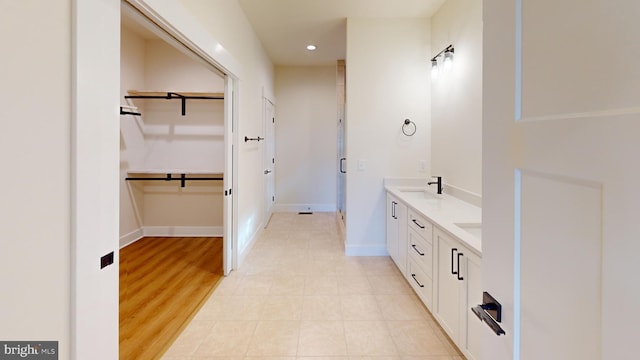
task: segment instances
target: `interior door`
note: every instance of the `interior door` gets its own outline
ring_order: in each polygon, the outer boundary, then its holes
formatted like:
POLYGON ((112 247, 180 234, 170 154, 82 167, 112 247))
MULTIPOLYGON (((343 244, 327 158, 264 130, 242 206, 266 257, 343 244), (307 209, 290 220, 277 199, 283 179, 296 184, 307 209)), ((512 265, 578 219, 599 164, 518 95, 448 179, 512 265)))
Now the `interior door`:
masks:
POLYGON ((502 303, 504 336, 497 336, 486 327, 483 336, 483 359, 587 359, 637 358, 636 336, 639 319, 640 289, 633 270, 640 250, 637 223, 640 218, 640 193, 637 188, 640 166, 636 158, 640 151, 640 75, 637 67, 640 51, 640 42, 631 39, 632 34, 640 34, 640 3, 636 0, 484 0, 483 98, 483 288, 502 303))
POLYGON ((274 104, 264 97, 264 111, 265 139, 264 176, 265 188, 265 220, 267 224, 271 216, 275 202, 275 119, 275 113, 274 104))
POLYGON ((233 164, 234 160, 234 111, 236 102, 234 96, 234 80, 227 75, 225 79, 224 113, 225 135, 225 170, 223 183, 224 191, 223 212, 224 232, 223 255, 223 268, 225 276, 229 274, 233 268, 235 263, 234 254, 235 245, 234 216, 234 200, 234 191, 233 187, 234 181, 234 168, 233 164))

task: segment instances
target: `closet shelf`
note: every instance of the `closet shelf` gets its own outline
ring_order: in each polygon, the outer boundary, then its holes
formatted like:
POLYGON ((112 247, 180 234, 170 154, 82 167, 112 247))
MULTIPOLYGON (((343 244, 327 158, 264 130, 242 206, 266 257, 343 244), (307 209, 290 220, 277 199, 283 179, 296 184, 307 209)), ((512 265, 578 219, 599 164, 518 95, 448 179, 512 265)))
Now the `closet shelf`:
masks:
POLYGON ((150 91, 128 90, 129 95, 124 96, 125 99, 159 99, 172 100, 177 99, 181 100, 182 110, 182 116, 186 116, 186 100, 224 100, 224 93, 202 92, 168 92, 150 91))
POLYGON ((174 169, 149 169, 145 170, 131 170, 127 171, 128 176, 124 180, 131 181, 181 181, 181 187, 185 187, 187 181, 220 181, 224 180, 223 173, 210 170, 196 170, 174 169), (158 175, 165 175, 162 177, 158 177, 158 175), (173 176, 178 174, 178 177, 173 176))

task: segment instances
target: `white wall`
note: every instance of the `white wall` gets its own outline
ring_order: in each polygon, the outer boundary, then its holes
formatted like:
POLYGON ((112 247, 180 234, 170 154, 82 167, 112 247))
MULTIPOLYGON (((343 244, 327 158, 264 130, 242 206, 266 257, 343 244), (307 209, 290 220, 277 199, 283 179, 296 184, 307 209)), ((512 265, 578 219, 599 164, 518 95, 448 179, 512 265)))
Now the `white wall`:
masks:
POLYGON ((139 90, 187 92, 224 92, 224 79, 202 63, 189 57, 162 40, 145 39, 125 27, 122 32, 121 71, 121 98, 123 103, 138 106, 142 116, 121 116, 121 185, 120 246, 126 245, 144 235, 170 235, 185 236, 191 234, 202 236, 221 235, 222 223, 222 183, 203 182, 190 182, 182 189, 177 182, 166 183, 160 182, 126 182, 127 170, 172 169, 202 170, 224 173, 224 109, 222 100, 188 100, 186 106, 186 116, 181 116, 181 104, 179 100, 161 100, 123 99, 128 90, 139 90))
MULTIPOLYGON (((263 136, 263 95, 274 102, 274 77, 273 66, 237 1, 219 0, 181 0, 182 4, 199 22, 241 65, 242 76, 240 83, 238 116, 239 120, 236 130, 239 134, 239 138, 263 136)), ((263 143, 239 141, 236 145, 238 149, 238 158, 233 161, 237 169, 237 177, 238 185, 234 192, 237 202, 238 217, 234 221, 239 225, 238 238, 238 249, 242 253, 265 223, 264 214, 264 199, 263 168, 264 148, 263 143)))
POLYGON ((348 255, 386 254, 385 245, 385 197, 383 187, 383 177, 424 177, 426 183, 430 170, 430 135, 431 122, 430 109, 429 60, 431 51, 430 40, 430 21, 426 19, 347 19, 346 95, 347 151, 347 222, 346 251, 348 255), (402 124, 406 117, 417 123, 417 132, 413 137, 402 135, 402 124), (364 170, 358 170, 358 160, 364 161, 364 170), (420 170, 420 161, 424 162, 424 171, 420 170))
MULTIPOLYGON (((440 71, 437 78, 432 80, 431 94, 432 118, 432 174, 442 176, 446 184, 477 195, 481 195, 482 155, 482 0, 447 0, 431 20, 431 33, 432 53, 431 57, 450 44, 454 44, 455 50, 453 66, 448 72, 440 71)), ((445 192, 456 190, 445 188, 445 192)))
MULTIPOLYGON (((127 176, 127 169, 144 169, 145 142, 144 135, 144 123, 140 117, 125 115, 120 117, 120 206, 119 223, 120 247, 142 236, 142 219, 140 213, 143 206, 143 196, 141 187, 130 187, 130 183, 124 180, 127 176)), ((145 89, 145 40, 126 27, 121 27, 121 47, 120 58, 121 62, 120 93, 121 104, 127 104, 134 105, 133 102, 127 102, 124 97, 129 89, 145 89)), ((137 103, 139 113, 146 113, 143 102, 137 103)))
POLYGON ((275 177, 276 211, 336 211, 337 157, 337 113, 336 66, 323 67, 275 67, 275 90, 278 100, 276 111, 276 156, 275 177))
POLYGON ((71 1, 65 0, 43 2, 38 0, 22 1, 1 0, 0 5, 0 38, 4 48, 0 69, 0 76, 3 85, 0 89, 0 117, 3 126, 0 132, 0 157, 5 173, 0 181, 3 191, 0 209, 0 227, 2 231, 2 250, 0 254, 0 281, 2 288, 0 299, 0 340, 55 340, 60 342, 60 360, 70 357, 70 302, 71 258, 70 207, 71 141, 70 137, 71 115, 71 1))

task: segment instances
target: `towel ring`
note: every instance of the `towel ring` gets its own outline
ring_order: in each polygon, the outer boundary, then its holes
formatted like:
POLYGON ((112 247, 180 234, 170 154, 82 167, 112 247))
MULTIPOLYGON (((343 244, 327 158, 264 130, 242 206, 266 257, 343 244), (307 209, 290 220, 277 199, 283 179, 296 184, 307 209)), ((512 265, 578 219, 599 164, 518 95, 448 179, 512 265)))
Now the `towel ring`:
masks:
POLYGON ((417 127, 415 123, 409 119, 405 119, 403 124, 402 127, 402 131, 404 135, 408 136, 412 136, 416 133, 417 129, 417 127), (411 130, 411 126, 412 124, 413 128, 411 130))

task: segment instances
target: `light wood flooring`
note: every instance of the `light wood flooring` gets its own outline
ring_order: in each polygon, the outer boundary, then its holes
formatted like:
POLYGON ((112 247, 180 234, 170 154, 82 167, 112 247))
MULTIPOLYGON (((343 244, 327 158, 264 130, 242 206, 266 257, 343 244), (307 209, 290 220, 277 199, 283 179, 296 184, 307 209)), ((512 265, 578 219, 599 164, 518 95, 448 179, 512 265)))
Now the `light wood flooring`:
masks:
POLYGON ((177 337, 213 291, 223 275, 222 268, 223 238, 168 238, 148 237, 140 240, 120 250, 120 310, 119 314, 120 328, 119 340, 121 360, 136 360, 159 359, 177 337))

